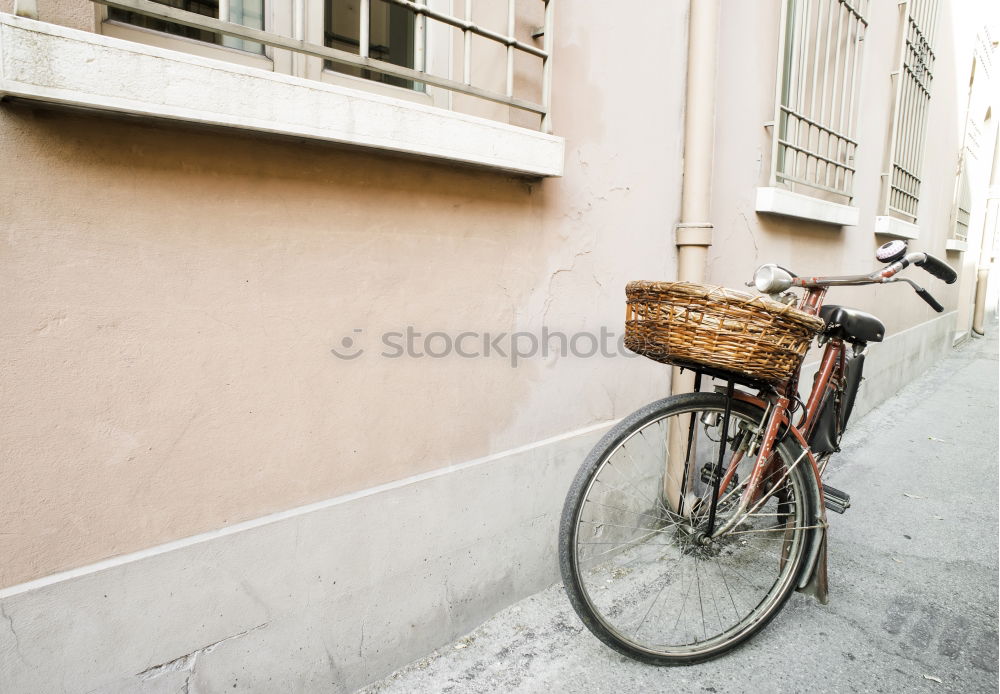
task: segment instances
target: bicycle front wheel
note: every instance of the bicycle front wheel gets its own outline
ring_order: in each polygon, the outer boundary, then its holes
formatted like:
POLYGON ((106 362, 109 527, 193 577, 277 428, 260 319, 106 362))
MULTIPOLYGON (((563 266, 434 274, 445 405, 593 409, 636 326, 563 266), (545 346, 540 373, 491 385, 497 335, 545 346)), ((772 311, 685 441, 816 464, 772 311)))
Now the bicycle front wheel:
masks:
POLYGON ((559 540, 561 570, 567 595, 584 624, 607 645, 633 658, 657 664, 691 663, 715 657, 749 639, 777 613, 795 587, 813 528, 809 485, 816 483, 789 445, 778 445, 758 496, 741 512, 737 504, 748 479, 763 426, 764 412, 749 403, 733 400, 726 442, 721 441, 726 397, 716 393, 696 393, 659 400, 627 417, 604 436, 583 464, 569 492, 563 512, 559 540), (730 526, 723 535, 710 539, 706 533, 719 447, 726 445, 714 528, 730 526))

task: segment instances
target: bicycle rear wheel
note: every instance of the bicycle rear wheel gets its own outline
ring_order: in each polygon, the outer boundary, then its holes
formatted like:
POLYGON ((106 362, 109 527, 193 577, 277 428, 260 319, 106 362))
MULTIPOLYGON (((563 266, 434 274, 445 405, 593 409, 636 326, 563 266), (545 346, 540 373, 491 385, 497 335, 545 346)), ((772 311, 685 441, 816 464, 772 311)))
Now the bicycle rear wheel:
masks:
POLYGON ((607 645, 635 659, 658 664, 692 663, 718 656, 748 639, 773 618, 793 590, 804 561, 814 523, 811 506, 813 478, 791 446, 779 445, 762 489, 745 519, 736 507, 753 465, 765 413, 751 404, 733 399, 715 528, 721 526, 738 514, 739 520, 724 536, 710 540, 705 535, 714 473, 721 443, 725 395, 697 392, 655 402, 627 417, 604 436, 587 458, 573 482, 563 510, 559 541, 561 570, 567 595, 584 624, 607 645))

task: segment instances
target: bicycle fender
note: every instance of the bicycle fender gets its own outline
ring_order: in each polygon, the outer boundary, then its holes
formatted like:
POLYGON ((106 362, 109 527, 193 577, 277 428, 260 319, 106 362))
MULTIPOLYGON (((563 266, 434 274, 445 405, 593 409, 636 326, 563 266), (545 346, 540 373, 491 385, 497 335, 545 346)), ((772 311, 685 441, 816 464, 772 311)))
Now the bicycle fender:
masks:
MULTIPOLYGON (((807 442, 799 431, 792 426, 787 415, 782 419, 797 446, 804 452, 810 464, 807 469, 813 478, 814 484, 809 485, 813 512, 813 524, 821 526, 810 534, 810 543, 806 559, 801 570, 796 590, 815 597, 821 604, 828 604, 827 557, 827 525, 825 502, 817 464, 807 442)), ((768 403, 748 393, 736 390, 733 394, 734 398, 754 405, 765 411, 768 403)))

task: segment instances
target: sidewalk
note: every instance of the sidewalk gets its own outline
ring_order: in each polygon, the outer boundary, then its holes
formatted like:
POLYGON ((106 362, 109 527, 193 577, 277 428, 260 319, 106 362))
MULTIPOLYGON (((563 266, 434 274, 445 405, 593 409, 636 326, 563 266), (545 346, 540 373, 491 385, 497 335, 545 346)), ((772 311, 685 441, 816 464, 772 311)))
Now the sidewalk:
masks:
POLYGON ((365 693, 492 692, 821 692, 997 692, 998 682, 998 343, 995 323, 988 338, 970 341, 865 418, 852 423, 842 453, 833 459, 826 480, 851 494, 853 506, 843 517, 832 513, 829 550, 830 605, 795 593, 775 620, 746 645, 716 661, 684 668, 659 668, 633 662, 608 649, 583 628, 558 585, 508 608, 466 637, 366 688, 365 693))

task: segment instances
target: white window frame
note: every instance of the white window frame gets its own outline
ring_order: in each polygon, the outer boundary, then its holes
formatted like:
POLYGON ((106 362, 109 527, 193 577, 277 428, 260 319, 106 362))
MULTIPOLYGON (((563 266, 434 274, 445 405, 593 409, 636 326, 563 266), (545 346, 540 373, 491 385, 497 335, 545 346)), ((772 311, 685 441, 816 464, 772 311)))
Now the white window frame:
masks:
MULTIPOLYGON (((337 72, 326 68, 324 59, 308 56, 292 56, 298 64, 297 73, 307 78, 347 87, 366 90, 371 92, 433 106, 448 108, 450 104, 447 90, 438 89, 430 85, 424 85, 422 90, 410 89, 337 72)), ((425 22, 422 17, 417 17, 415 31, 423 37, 415 43, 424 50, 414 58, 416 63, 424 63, 426 71, 432 74, 447 74, 447 68, 452 59, 450 38, 448 28, 437 22, 425 22)), ((318 44, 324 44, 325 2, 307 2, 304 30, 304 40, 318 44)), ((448 12, 451 8, 451 0, 426 0, 423 4, 441 12, 448 12)))
POLYGON ((958 177, 953 214, 953 222, 950 236, 950 240, 962 243, 967 243, 968 239, 972 205, 971 192, 964 154, 958 177))
MULTIPOLYGON (((257 68, 291 74, 283 66, 289 63, 287 53, 265 45, 263 53, 256 53, 146 28, 109 18, 109 8, 104 5, 95 5, 96 23, 99 32, 104 35, 191 54, 257 68)), ((264 27, 269 30, 291 32, 291 0, 264 0, 264 27)))

